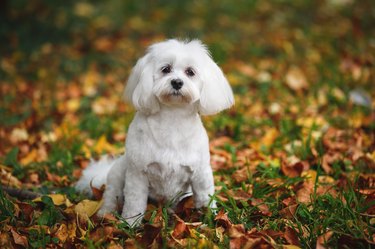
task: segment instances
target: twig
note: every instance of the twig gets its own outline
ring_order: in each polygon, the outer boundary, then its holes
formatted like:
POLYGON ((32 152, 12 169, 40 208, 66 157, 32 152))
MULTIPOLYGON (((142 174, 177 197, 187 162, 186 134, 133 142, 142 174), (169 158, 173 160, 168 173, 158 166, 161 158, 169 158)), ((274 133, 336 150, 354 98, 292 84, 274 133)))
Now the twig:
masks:
POLYGON ((11 196, 22 200, 29 200, 34 199, 41 196, 41 194, 30 191, 29 190, 21 189, 14 188, 1 185, 0 184, 0 188, 5 192, 11 196))

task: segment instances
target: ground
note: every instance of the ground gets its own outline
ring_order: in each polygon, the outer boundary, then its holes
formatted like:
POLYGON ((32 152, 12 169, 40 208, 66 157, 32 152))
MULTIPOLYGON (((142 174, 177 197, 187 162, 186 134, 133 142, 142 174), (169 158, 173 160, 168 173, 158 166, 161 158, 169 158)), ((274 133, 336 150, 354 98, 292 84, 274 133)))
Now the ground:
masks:
POLYGON ((0 174, 1 180, 0 201, 0 248, 102 248, 187 248, 370 248, 374 246, 375 203, 375 114, 374 59, 375 45, 375 4, 372 0, 272 1, 243 0, 185 1, 33 1, 16 0, 0 2, 1 39, 0 54, 0 174), (91 158, 98 158, 104 154, 123 154, 127 128, 135 109, 122 101, 122 92, 131 68, 147 47, 154 42, 173 37, 198 38, 207 44, 214 59, 224 71, 235 93, 236 105, 221 114, 203 119, 210 138, 211 160, 215 178, 217 210, 193 209, 192 199, 186 199, 173 211, 168 204, 149 204, 145 220, 140 228, 131 228, 116 214, 101 219, 95 216, 103 189, 95 189, 94 200, 80 195, 72 188, 91 158))

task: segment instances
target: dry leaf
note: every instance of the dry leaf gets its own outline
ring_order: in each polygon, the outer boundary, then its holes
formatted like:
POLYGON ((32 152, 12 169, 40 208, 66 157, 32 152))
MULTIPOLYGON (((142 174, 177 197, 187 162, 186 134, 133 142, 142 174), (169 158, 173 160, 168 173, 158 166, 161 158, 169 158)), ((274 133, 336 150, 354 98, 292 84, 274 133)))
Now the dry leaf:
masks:
POLYGON ((0 174, 1 184, 5 186, 7 186, 19 188, 22 186, 22 182, 20 181, 9 172, 7 172, 4 168, 0 168, 0 174))
POLYGON ((23 236, 18 233, 12 228, 9 230, 11 230, 12 236, 15 244, 23 246, 23 247, 28 248, 28 241, 26 236, 23 236))
POLYGON ((61 224, 55 233, 55 237, 57 237, 58 238, 60 242, 64 243, 67 239, 69 236, 68 229, 66 225, 66 224, 62 223, 64 224, 61 224))
MULTIPOLYGON (((46 195, 49 196, 51 198, 54 204, 54 205, 58 206, 65 205, 68 207, 74 206, 73 205, 70 201, 65 195, 59 194, 49 194, 51 195, 46 195)), ((33 200, 35 202, 42 202, 42 197, 39 197, 33 200)))
POLYGON ((327 232, 322 235, 318 237, 316 244, 316 249, 324 249, 328 247, 325 247, 325 245, 329 240, 332 236, 333 235, 333 231, 329 231, 327 232))
POLYGON ((298 67, 292 66, 288 71, 285 78, 287 86, 291 89, 295 91, 299 91, 305 89, 307 89, 309 85, 305 75, 298 67))
POLYGON ((74 208, 75 213, 81 218, 85 220, 87 220, 97 212, 100 208, 102 204, 102 201, 83 200, 81 202, 77 204, 74 208))
POLYGON ((228 228, 232 226, 232 224, 224 210, 220 210, 216 216, 215 219, 215 221, 217 221, 219 225, 220 225, 227 229, 228 228))

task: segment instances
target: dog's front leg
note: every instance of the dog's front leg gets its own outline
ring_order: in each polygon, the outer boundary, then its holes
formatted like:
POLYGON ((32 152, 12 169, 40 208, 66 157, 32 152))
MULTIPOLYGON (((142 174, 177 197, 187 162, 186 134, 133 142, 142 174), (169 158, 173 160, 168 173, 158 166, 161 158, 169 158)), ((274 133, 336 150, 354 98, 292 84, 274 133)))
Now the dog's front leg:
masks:
POLYGON ((148 192, 148 185, 149 185, 147 177, 143 174, 139 172, 128 172, 125 182, 124 193, 124 197, 125 199, 122 213, 122 217, 127 221, 129 225, 134 226, 138 226, 141 222, 145 211, 147 206, 148 192))
MULTIPOLYGON (((195 206, 196 208, 207 207, 210 202, 211 197, 214 193, 214 183, 212 171, 211 167, 208 165, 204 167, 202 168, 204 169, 194 172, 192 179, 192 187, 195 206)), ((214 201, 213 201, 212 200, 210 207, 215 209, 216 205, 214 201)))

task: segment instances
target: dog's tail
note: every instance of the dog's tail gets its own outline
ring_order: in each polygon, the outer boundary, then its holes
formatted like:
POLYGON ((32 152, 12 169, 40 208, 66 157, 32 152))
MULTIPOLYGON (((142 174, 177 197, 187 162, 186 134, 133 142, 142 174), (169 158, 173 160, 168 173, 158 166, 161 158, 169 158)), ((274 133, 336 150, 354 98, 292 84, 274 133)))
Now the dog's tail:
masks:
POLYGON ((87 195, 91 197, 93 194, 92 187, 99 189, 104 185, 105 185, 107 180, 107 176, 110 170, 118 159, 107 155, 104 155, 99 161, 91 160, 91 161, 87 168, 83 170, 82 175, 77 183, 76 182, 75 188, 77 191, 87 195))

